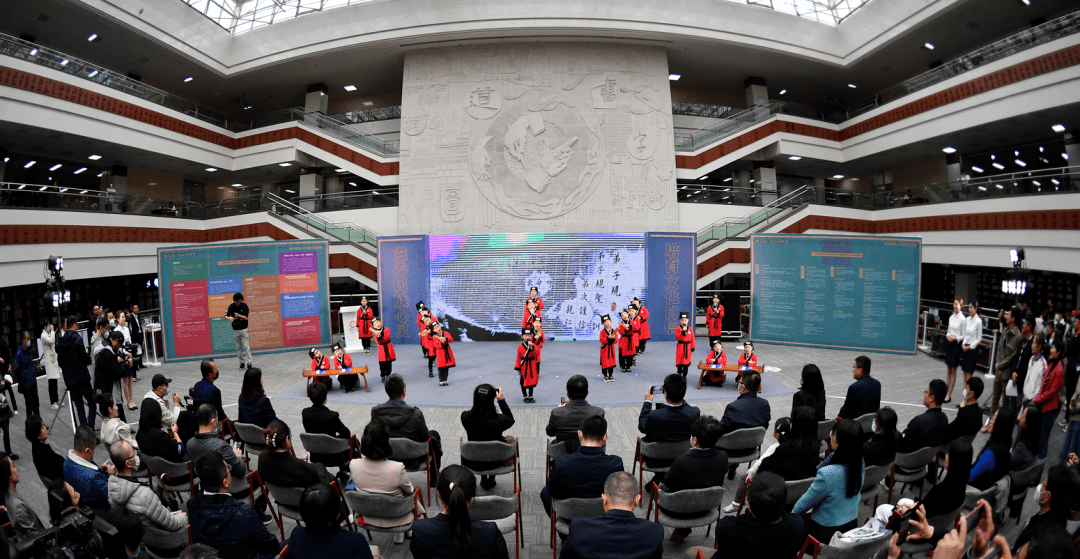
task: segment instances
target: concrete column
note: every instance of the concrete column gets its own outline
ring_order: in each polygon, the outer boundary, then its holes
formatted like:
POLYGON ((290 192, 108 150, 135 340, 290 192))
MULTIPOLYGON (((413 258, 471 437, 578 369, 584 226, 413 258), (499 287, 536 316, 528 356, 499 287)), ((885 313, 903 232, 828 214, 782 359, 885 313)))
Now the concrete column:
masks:
POLYGON ((744 83, 746 100, 747 107, 751 107, 765 104, 769 101, 767 87, 765 79, 751 76, 746 79, 744 83))
POLYGON ((753 170, 754 186, 758 191, 768 191, 760 194, 762 205, 775 201, 777 197, 776 193, 777 185, 775 166, 774 161, 755 161, 753 170))
MULTIPOLYGON (((1068 161, 1064 161, 1064 166, 1080 166, 1080 130, 1075 130, 1064 133, 1065 152, 1068 157, 1068 161)), ((1073 185, 1073 189, 1080 187, 1077 183, 1073 185)), ((1080 182, 1074 179, 1074 183, 1080 182)))
MULTIPOLYGON (((314 167, 312 168, 306 168, 302 170, 299 182, 299 196, 302 198, 314 196, 322 192, 323 183, 323 179, 320 168, 314 167)), ((301 206, 311 211, 317 210, 312 200, 303 200, 301 206)))
POLYGON ((0 182, 4 182, 5 171, 7 164, 2 161, 8 157, 6 148, 0 147, 0 182))
POLYGON ((735 197, 735 203, 741 205, 750 205, 754 203, 750 196, 748 189, 753 186, 750 182, 751 174, 748 170, 740 170, 735 171, 734 175, 733 186, 738 188, 735 197))
POLYGON ((962 170, 961 165, 961 158, 959 153, 954 153, 952 154, 947 154, 946 159, 946 169, 947 179, 950 183, 959 182, 962 170))
POLYGON ((328 105, 328 89, 326 85, 321 83, 308 85, 304 107, 309 111, 326 114, 328 105))
POLYGON ((812 186, 815 190, 814 197, 815 203, 820 204, 825 204, 826 200, 825 183, 825 178, 813 178, 812 186))
MULTIPOLYGON (((328 195, 339 194, 344 192, 345 181, 338 175, 325 177, 323 192, 328 195)), ((334 210, 343 208, 343 199, 339 197, 325 200, 323 205, 325 210, 334 210)))

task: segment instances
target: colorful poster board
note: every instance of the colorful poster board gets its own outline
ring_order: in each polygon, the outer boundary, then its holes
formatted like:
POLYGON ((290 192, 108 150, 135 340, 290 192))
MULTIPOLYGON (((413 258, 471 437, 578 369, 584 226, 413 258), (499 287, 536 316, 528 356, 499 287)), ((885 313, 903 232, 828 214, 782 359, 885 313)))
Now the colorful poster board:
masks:
POLYGON ((650 313, 649 323, 652 341, 675 341, 675 330, 679 322, 679 312, 688 312, 691 325, 695 324, 695 301, 697 277, 696 252, 696 234, 681 232, 651 232, 645 234, 647 268, 646 282, 648 287, 649 299, 644 302, 650 313))
POLYGON ((912 237, 785 234, 751 235, 752 285, 751 340, 761 342, 900 354, 916 354, 921 257, 921 239, 912 237))
POLYGON ((224 317, 235 293, 242 292, 250 311, 248 329, 252 354, 279 352, 299 347, 329 344, 331 335, 328 278, 328 242, 324 240, 209 244, 158 249, 159 290, 161 295, 165 360, 191 360, 236 355, 236 350, 231 323, 224 317))

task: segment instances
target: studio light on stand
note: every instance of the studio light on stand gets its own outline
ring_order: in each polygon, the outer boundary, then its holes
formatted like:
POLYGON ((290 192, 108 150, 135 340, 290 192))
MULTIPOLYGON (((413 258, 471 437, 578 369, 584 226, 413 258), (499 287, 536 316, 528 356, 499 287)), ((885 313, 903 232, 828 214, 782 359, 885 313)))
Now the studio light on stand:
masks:
POLYGON ((1021 297, 1025 295, 1028 287, 1029 271, 1026 266, 1025 253, 1023 247, 1017 247, 1010 250, 1010 259, 1013 269, 1008 272, 1005 279, 1002 280, 1002 292, 1013 296, 1016 303, 1019 303, 1021 297))

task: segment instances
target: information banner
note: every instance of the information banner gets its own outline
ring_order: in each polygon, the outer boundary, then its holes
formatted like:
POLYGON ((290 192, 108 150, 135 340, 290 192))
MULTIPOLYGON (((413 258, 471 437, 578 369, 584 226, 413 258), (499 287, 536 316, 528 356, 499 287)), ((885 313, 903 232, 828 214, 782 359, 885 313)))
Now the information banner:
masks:
POLYGON ((908 354, 916 353, 920 284, 921 238, 898 237, 786 234, 751 235, 752 288, 751 337, 752 341, 853 350, 908 354))
POLYGON ((650 313, 649 323, 652 341, 675 341, 675 329, 679 322, 679 312, 686 312, 690 313, 690 325, 695 324, 696 264, 696 234, 692 233, 657 233, 645 234, 647 269, 646 281, 650 298, 645 304, 650 313))
POLYGON ((285 351, 298 346, 328 345, 330 341, 328 273, 328 241, 318 240, 271 242, 209 244, 158 249, 158 269, 164 329, 165 360, 189 360, 236 355, 232 324, 224 317, 235 293, 242 293, 250 310, 248 331, 252 354, 285 351))
POLYGON ((395 344, 420 344, 419 328, 416 322, 416 303, 423 300, 430 305, 428 294, 428 272, 426 246, 426 237, 419 235, 408 236, 378 237, 378 260, 379 264, 378 279, 379 299, 381 303, 386 305, 387 312, 381 317, 395 344))

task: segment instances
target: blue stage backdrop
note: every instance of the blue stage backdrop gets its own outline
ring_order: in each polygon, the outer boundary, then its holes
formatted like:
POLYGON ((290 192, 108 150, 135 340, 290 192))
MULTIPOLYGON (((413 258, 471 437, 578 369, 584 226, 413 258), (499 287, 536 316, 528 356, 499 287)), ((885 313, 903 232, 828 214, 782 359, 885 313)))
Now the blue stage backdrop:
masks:
POLYGON ((921 239, 907 237, 847 236, 840 235, 767 234, 752 236, 752 290, 751 339, 755 341, 842 349, 907 354, 916 353, 920 283, 921 239))
POLYGON ((378 238, 378 282, 381 318, 388 329, 395 344, 419 344, 419 329, 416 322, 416 302, 423 300, 430 306, 428 295, 428 272, 426 256, 426 236, 414 235, 412 236, 386 236, 378 238))
POLYGON ((684 311, 690 313, 690 324, 694 325, 696 282, 696 233, 667 233, 646 233, 647 282, 650 299, 645 303, 650 313, 649 321, 652 340, 663 341, 675 341, 674 331, 678 322, 679 311, 684 311))

